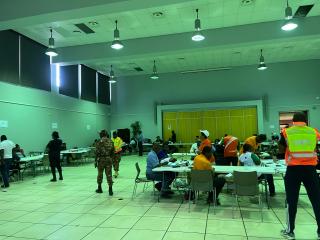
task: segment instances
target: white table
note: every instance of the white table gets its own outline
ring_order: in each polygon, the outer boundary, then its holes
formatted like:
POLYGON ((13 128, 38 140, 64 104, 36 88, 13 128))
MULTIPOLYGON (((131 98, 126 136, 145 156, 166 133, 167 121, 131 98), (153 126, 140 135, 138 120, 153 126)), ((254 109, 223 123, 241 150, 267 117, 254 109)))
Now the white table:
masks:
POLYGON ((190 158, 195 156, 198 154, 192 153, 172 153, 171 157, 172 156, 173 157, 180 158, 184 159, 182 158, 187 157, 190 159, 190 158))
POLYGON ((81 154, 89 152, 91 149, 87 148, 83 148, 85 149, 72 149, 64 150, 59 153, 63 154, 81 154))
POLYGON ((27 166, 31 166, 29 167, 31 168, 33 173, 33 177, 37 176, 36 175, 36 163, 41 162, 43 160, 44 154, 40 154, 42 155, 29 156, 21 158, 20 157, 19 163, 21 164, 25 164, 25 169, 27 166))
MULTIPOLYGON (((258 175, 259 174, 273 174, 273 176, 276 172, 276 169, 273 167, 253 166, 221 166, 217 165, 219 166, 213 166, 215 173, 232 173, 235 171, 247 172, 256 171, 258 175)), ((191 167, 187 166, 179 167, 161 166, 163 167, 158 167, 153 169, 154 172, 163 172, 161 173, 167 172, 184 173, 191 172, 191 167)), ((267 187, 267 183, 266 178, 264 178, 265 184, 265 194, 266 202, 269 209, 269 203, 267 187)))

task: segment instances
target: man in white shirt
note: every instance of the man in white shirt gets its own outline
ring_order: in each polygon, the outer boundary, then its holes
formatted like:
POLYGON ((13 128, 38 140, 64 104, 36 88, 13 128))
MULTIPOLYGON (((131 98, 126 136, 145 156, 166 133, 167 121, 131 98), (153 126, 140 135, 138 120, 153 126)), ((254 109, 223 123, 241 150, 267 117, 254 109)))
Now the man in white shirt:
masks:
POLYGON ((9 186, 9 172, 12 160, 12 150, 15 146, 15 145, 10 139, 9 141, 5 135, 2 135, 0 139, 1 140, 0 145, 0 150, 2 150, 4 151, 4 155, 3 159, 0 164, 0 170, 3 182, 3 185, 0 186, 3 188, 8 188, 9 186))
POLYGON ((201 141, 199 137, 200 136, 196 136, 195 142, 193 143, 190 149, 190 153, 197 153, 198 151, 198 149, 200 145, 201 141))

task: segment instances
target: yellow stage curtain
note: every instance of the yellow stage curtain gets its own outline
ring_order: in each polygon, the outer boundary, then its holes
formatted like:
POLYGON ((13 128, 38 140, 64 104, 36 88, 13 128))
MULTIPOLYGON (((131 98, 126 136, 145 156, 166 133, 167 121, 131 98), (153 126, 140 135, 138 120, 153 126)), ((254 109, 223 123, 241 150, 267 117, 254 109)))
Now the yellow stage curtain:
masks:
POLYGON ((180 142, 190 143, 194 142, 194 138, 200 134, 199 129, 207 129, 211 133, 209 138, 213 141, 216 139, 220 139, 226 134, 230 134, 237 137, 242 141, 258 132, 257 121, 257 112, 256 108, 250 107, 246 108, 222 109, 195 111, 163 112, 163 134, 164 140, 168 140, 171 136, 171 131, 174 130, 177 135, 177 141, 180 142))

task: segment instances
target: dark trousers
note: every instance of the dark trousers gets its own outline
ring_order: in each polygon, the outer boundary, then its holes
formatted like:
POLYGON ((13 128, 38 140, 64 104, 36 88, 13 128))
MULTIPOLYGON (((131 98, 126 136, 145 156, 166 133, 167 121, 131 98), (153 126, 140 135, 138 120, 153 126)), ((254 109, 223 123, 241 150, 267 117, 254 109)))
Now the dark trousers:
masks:
POLYGON ((142 142, 138 142, 138 146, 139 156, 142 156, 143 154, 143 143, 142 142))
POLYGON ((270 196, 271 195, 275 194, 275 188, 273 176, 272 174, 264 174, 260 176, 259 179, 260 180, 265 178, 267 182, 269 191, 270 196))
POLYGON ((105 173, 109 187, 112 187, 113 182, 112 179, 112 162, 110 161, 101 161, 101 159, 98 163, 98 167, 97 165, 98 171, 97 182, 100 186, 102 184, 103 178, 103 173, 105 170, 105 173))
POLYGON ((50 160, 50 166, 53 178, 54 179, 56 179, 56 168, 57 168, 59 175, 60 178, 62 178, 62 170, 60 162, 60 159, 56 159, 54 160, 50 160))
POLYGON ((238 162, 238 157, 225 157, 221 156, 216 158, 216 163, 217 165, 230 166, 232 162, 232 166, 237 166, 238 162))
POLYGON ((286 195, 287 203, 287 232, 293 232, 295 227, 295 221, 297 210, 297 206, 299 194, 301 183, 305 186, 309 199, 312 205, 315 216, 317 222, 318 228, 317 232, 320 233, 320 185, 319 178, 317 174, 315 166, 288 166, 284 180, 285 184, 286 195))
POLYGON ((119 152, 120 153, 115 153, 114 158, 112 163, 113 163, 114 172, 115 171, 119 171, 119 164, 121 160, 121 153, 119 152))
POLYGON ((11 167, 12 159, 4 159, 1 165, 0 166, 0 170, 3 182, 3 184, 5 187, 9 187, 9 171, 11 167))
POLYGON ((169 190, 169 187, 174 180, 176 176, 174 172, 161 172, 163 173, 157 172, 159 173, 152 173, 148 174, 147 172, 146 176, 148 180, 158 181, 162 183, 162 186, 161 191, 165 191, 169 190))
MULTIPOLYGON (((217 199, 222 189, 225 184, 226 181, 224 177, 219 177, 216 175, 215 177, 214 175, 213 185, 216 190, 216 197, 217 199)), ((208 197, 211 201, 212 197, 213 192, 210 192, 208 197)))

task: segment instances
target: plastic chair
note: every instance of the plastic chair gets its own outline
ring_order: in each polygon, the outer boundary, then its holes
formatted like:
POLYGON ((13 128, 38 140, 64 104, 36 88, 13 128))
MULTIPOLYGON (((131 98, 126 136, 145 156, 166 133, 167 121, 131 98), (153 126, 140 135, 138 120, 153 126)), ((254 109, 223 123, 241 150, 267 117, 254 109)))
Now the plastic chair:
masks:
POLYGON ((214 170, 196 170, 192 169, 190 174, 191 178, 190 186, 189 191, 189 212, 190 212, 191 192, 192 191, 197 192, 201 191, 205 191, 209 192, 213 191, 213 209, 215 214, 215 205, 216 195, 216 191, 213 184, 214 182, 214 170))
POLYGON ((136 194, 137 186, 139 183, 143 183, 144 184, 143 188, 143 192, 145 191, 146 185, 147 183, 152 182, 153 184, 153 195, 155 195, 155 184, 153 180, 150 180, 145 177, 139 177, 140 175, 141 170, 139 166, 138 162, 136 162, 135 165, 137 173, 135 180, 135 184, 133 189, 132 200, 136 194))
MULTIPOLYGON (((261 219, 263 222, 262 206, 261 197, 259 189, 259 184, 258 180, 257 173, 256 171, 246 172, 235 171, 233 172, 234 180, 234 184, 235 188, 234 192, 235 198, 235 204, 239 205, 238 204, 238 197, 241 196, 247 196, 251 197, 254 196, 258 196, 259 200, 259 207, 261 215, 261 219)), ((233 218, 234 216, 234 209, 235 205, 233 205, 232 212, 233 218)))

